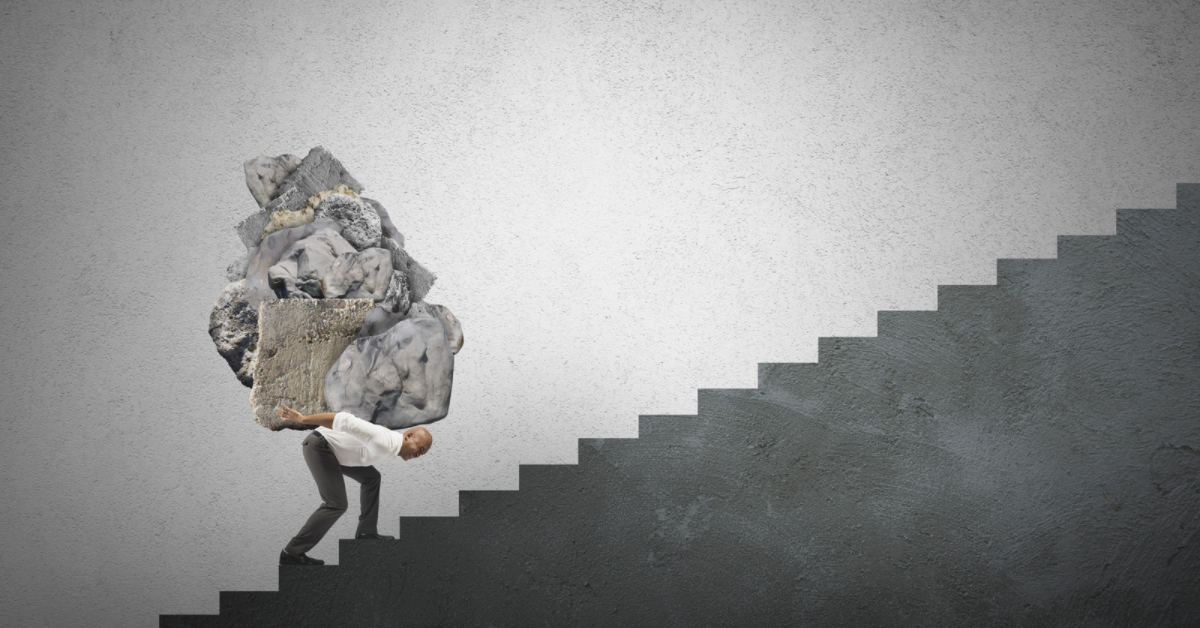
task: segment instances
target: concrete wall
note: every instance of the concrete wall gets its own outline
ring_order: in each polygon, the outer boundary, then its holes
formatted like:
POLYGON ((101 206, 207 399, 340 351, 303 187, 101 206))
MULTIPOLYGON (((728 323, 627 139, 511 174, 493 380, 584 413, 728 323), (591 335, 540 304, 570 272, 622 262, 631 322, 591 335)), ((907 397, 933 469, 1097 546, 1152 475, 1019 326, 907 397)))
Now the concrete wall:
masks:
MULTIPOLYGON (((351 7, 289 3, 0 3, 0 253, 3 257, 0 394, 8 428, 0 448, 2 477, 0 603, 15 626, 152 626, 160 613, 216 613, 218 590, 275 588, 277 552, 318 502, 294 434, 270 433, 251 422, 247 395, 210 344, 205 328, 227 264, 241 252, 232 227, 255 206, 242 181, 242 160, 325 145, 391 211, 411 253, 441 276, 428 300, 448 305, 463 323, 467 344, 458 356, 451 415, 435 427, 436 449, 418 461, 383 470, 382 532, 395 534, 398 515, 454 515, 458 489, 517 489, 517 463, 575 462, 577 437, 634 437, 639 414, 693 413, 697 388, 754 386, 757 362, 814 361, 819 335, 873 335, 876 310, 934 308, 937 283, 992 283, 995 258, 1053 256, 1055 234, 1113 232, 1116 207, 1171 207, 1175 182, 1200 180, 1199 15, 1194 3, 941 3, 835 2, 797 6, 764 2, 356 3, 351 7)), ((349 516, 313 554, 336 563, 333 538, 354 532, 349 516)))

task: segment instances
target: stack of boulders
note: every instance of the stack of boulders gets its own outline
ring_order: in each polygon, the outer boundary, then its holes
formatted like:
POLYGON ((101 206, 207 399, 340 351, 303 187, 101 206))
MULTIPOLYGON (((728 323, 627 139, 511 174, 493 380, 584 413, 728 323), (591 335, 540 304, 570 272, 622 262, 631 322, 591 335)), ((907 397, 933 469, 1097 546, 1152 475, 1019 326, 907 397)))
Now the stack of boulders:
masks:
POLYGON ((282 403, 305 414, 344 411, 394 430, 429 423, 447 416, 452 383, 454 356, 463 344, 461 325, 446 307, 423 302, 437 277, 406 254, 403 237, 380 202, 360 196, 363 188, 327 150, 317 146, 302 159, 293 155, 261 156, 244 163, 247 184, 260 209, 237 225, 237 232, 248 251, 226 269, 229 283, 218 298, 210 318, 210 337, 241 383, 250 388, 255 421, 271 429, 309 429, 313 426, 281 420, 274 410, 282 403))

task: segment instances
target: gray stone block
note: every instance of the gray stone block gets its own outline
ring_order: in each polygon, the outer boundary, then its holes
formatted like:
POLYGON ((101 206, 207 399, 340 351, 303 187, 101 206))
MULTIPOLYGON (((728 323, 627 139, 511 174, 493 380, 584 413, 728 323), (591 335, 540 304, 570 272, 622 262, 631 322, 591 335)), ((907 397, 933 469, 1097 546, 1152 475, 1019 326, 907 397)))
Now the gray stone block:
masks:
POLYGON ((434 422, 447 416, 452 385, 454 356, 448 343, 441 321, 435 318, 420 318, 401 321, 382 334, 357 339, 347 347, 325 377, 325 397, 332 411, 345 411, 390 429, 400 429, 434 422))
POLYGON ((272 430, 291 429, 311 429, 312 426, 281 420, 275 412, 276 404, 282 403, 306 415, 331 411, 324 394, 325 375, 353 340, 374 303, 367 299, 288 299, 261 302, 258 313, 258 351, 250 399, 255 422, 272 430))
POLYGON ((225 287, 219 296, 211 313, 209 332, 219 354, 229 365, 240 382, 247 387, 252 387, 258 335, 258 318, 257 311, 249 306, 245 298, 245 280, 240 280, 231 283, 225 287))

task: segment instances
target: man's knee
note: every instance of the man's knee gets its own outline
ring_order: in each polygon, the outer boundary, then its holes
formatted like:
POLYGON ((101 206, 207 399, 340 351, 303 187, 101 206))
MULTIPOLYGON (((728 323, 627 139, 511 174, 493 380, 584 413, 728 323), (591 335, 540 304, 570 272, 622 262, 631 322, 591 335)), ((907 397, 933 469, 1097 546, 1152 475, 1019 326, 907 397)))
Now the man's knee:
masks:
POLYGON ((323 502, 323 508, 324 508, 335 513, 339 516, 347 510, 348 504, 347 500, 343 499, 334 499, 332 500, 327 500, 323 502))
POLYGON ((380 472, 372 467, 367 473, 364 473, 362 481, 363 484, 379 484, 381 480, 381 476, 380 472))

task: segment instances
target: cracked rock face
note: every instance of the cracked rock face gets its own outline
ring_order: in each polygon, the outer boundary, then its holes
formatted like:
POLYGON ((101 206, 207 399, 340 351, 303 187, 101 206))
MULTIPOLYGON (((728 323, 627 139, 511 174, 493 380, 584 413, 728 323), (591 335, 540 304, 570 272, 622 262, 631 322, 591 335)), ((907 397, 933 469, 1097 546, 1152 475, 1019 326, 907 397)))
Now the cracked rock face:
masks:
POLYGON ((365 298, 383 300, 389 287, 392 273, 390 254, 383 249, 373 248, 358 252, 333 229, 324 229, 294 243, 268 271, 269 284, 279 298, 365 298))
POLYGON ((314 216, 333 220, 343 226, 341 236, 358 250, 375 247, 381 242, 382 230, 379 215, 368 205, 347 195, 334 193, 324 198, 316 207, 314 216))
POLYGON ((290 429, 312 429, 313 426, 282 420, 274 411, 277 403, 282 403, 306 415, 330 412, 324 393, 325 375, 355 337, 374 301, 363 299, 288 299, 263 302, 260 309, 257 330, 259 345, 250 400, 256 423, 273 430, 290 429))
POLYGON ((454 355, 448 343, 441 321, 436 318, 420 318, 401 321, 382 334, 357 339, 347 347, 325 376, 324 394, 331 411, 347 411, 359 417, 390 429, 401 429, 434 422, 447 416, 452 386, 454 355))
POLYGON ((253 375, 257 353, 258 331, 258 319, 257 310, 249 306, 245 298, 245 279, 228 284, 218 298, 210 316, 209 333, 220 355, 228 364, 242 384, 248 387, 253 386, 253 375))

